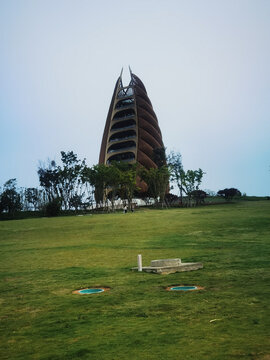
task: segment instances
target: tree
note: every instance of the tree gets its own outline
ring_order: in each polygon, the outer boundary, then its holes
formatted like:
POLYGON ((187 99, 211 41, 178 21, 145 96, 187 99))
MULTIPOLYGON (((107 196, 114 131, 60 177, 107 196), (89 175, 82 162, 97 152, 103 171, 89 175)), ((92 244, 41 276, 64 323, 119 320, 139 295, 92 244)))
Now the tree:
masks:
POLYGON ((47 196, 48 202, 52 202, 55 199, 61 199, 61 204, 66 210, 74 207, 74 198, 80 197, 82 199, 84 198, 86 190, 82 179, 83 173, 86 166, 85 159, 81 161, 73 151, 69 151, 67 152, 61 151, 61 156, 62 166, 58 166, 55 161, 49 160, 47 166, 43 164, 39 164, 38 172, 40 184, 44 189, 47 196))
POLYGON ((169 182, 170 173, 169 168, 165 165, 158 168, 150 168, 149 170, 145 168, 140 168, 140 172, 139 173, 142 180, 145 181, 148 186, 148 190, 151 195, 154 199, 157 206, 159 201, 163 207, 165 203, 165 195, 167 191, 169 182))
POLYGON ((102 205, 104 201, 106 185, 107 181, 107 167, 103 164, 98 164, 96 165, 95 165, 90 168, 86 166, 85 166, 82 172, 82 179, 83 183, 87 183, 94 187, 94 192, 96 204, 101 205, 102 205))
POLYGON ((188 204, 191 205, 191 202, 192 194, 195 190, 199 190, 199 187, 202 181, 203 174, 204 174, 203 170, 199 168, 198 170, 188 170, 185 172, 184 173, 183 184, 182 182, 183 189, 188 198, 188 204))
POLYGON ((195 190, 191 192, 191 197, 195 200, 196 206, 199 205, 203 204, 206 197, 207 197, 207 193, 205 191, 201 190, 195 190))
POLYGON ((105 180, 107 196, 110 195, 110 198, 112 207, 112 211, 114 211, 114 207, 115 197, 117 192, 120 188, 121 184, 121 177, 122 175, 120 170, 117 166, 117 164, 113 162, 110 166, 106 167, 105 177, 107 178, 105 180))
POLYGON ((7 211, 8 213, 13 215, 16 211, 20 211, 22 207, 20 196, 16 189, 17 183, 16 179, 14 178, 9 180, 5 183, 3 187, 3 191, 0 197, 0 212, 7 211))
POLYGON ((100 205, 104 203, 107 204, 109 197, 112 205, 112 210, 114 210, 114 204, 117 193, 119 193, 122 199, 127 199, 129 209, 131 210, 132 199, 136 188, 136 184, 137 164, 129 164, 121 161, 119 162, 113 162, 108 166, 101 164, 95 165, 91 168, 85 167, 83 173, 83 182, 86 182, 93 186, 95 195, 96 203, 100 205))
POLYGON ((122 200, 127 199, 128 201, 128 206, 129 210, 132 210, 132 201, 134 194, 134 193, 137 188, 136 182, 137 172, 138 165, 136 163, 132 164, 130 164, 123 162, 118 162, 118 163, 114 165, 117 166, 120 171, 120 192, 122 200))
POLYGON ((232 200, 234 197, 239 196, 239 197, 241 196, 241 192, 238 189, 234 188, 226 188, 222 190, 219 190, 217 193, 217 194, 222 197, 224 197, 226 201, 232 200))
POLYGON ((82 207, 84 205, 82 199, 82 195, 75 194, 75 195, 71 197, 69 201, 70 207, 74 208, 76 213, 77 213, 78 209, 82 207))
POLYGON ((182 158, 180 153, 174 153, 173 151, 169 154, 168 159, 168 164, 171 170, 171 179, 176 183, 179 190, 181 205, 183 201, 183 190, 184 192, 183 186, 185 175, 185 174, 182 163, 182 158))
POLYGON ((59 198, 54 198, 54 199, 48 202, 45 207, 45 212, 46 216, 52 217, 57 216, 58 216, 61 210, 61 199, 59 198))
POLYGON ((85 159, 81 160, 78 159, 76 154, 72 151, 65 152, 61 150, 61 160, 63 165, 62 167, 58 166, 58 175, 59 173, 58 184, 59 190, 65 209, 71 209, 74 203, 74 198, 79 198, 80 196, 81 200, 84 195, 84 190, 82 186, 83 184, 81 179, 83 170, 86 166, 85 159))
POLYGON ((147 184, 149 193, 154 199, 157 206, 159 201, 163 207, 165 203, 165 195, 168 190, 169 186, 170 170, 167 164, 166 151, 167 150, 163 147, 153 149, 152 158, 153 162, 155 163, 157 167, 148 169, 144 168, 140 168, 139 172, 141 179, 147 184))
POLYGON ((168 205, 169 203, 169 206, 174 205, 179 203, 179 197, 177 195, 169 193, 166 193, 165 196, 165 200, 168 205))
POLYGON ((24 195, 26 203, 31 205, 30 206, 36 211, 40 209, 43 202, 42 199, 43 191, 36 188, 25 188, 24 191, 24 195))
POLYGON ((188 204, 191 205, 191 198, 195 199, 197 205, 203 201, 202 198, 206 196, 199 188, 200 184, 201 184, 204 173, 202 169, 194 170, 189 170, 185 171, 182 164, 182 158, 179 152, 176 153, 172 151, 168 157, 168 164, 171 170, 171 179, 176 183, 179 190, 181 204, 183 204, 183 194, 187 195, 188 199, 188 204))
POLYGON ((39 164, 38 173, 39 178, 40 186, 44 188, 45 191, 47 196, 48 202, 50 202, 57 198, 61 198, 61 194, 59 188, 59 170, 54 160, 48 160, 47 168, 46 165, 41 163, 39 164))

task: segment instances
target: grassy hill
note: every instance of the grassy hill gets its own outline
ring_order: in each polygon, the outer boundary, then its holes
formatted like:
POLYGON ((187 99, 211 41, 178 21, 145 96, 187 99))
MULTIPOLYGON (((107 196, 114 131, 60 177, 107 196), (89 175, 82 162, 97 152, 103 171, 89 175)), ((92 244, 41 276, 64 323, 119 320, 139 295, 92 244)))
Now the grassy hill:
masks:
POLYGON ((133 360, 208 359, 267 359, 270 354, 269 336, 269 279, 270 201, 255 201, 188 209, 146 210, 126 214, 122 213, 71 217, 47 218, 8 221, 0 223, 1 280, 0 307, 1 330, 0 359, 34 359, 53 360, 68 359, 133 360), (130 272, 130 268, 136 265, 137 254, 143 254, 143 265, 149 265, 152 259, 180 257, 183 262, 203 261, 204 269, 197 271, 163 275, 130 272), (106 286, 112 289, 108 292, 92 295, 72 295, 73 290, 96 286, 106 286), (168 285, 201 285, 205 290, 188 292, 169 292, 164 290, 168 285))

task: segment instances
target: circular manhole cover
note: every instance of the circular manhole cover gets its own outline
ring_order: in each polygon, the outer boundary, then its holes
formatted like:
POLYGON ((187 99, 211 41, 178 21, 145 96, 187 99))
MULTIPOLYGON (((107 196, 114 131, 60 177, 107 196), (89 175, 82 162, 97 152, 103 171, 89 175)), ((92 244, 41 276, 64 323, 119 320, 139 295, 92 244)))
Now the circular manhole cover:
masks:
POLYGON ((195 286, 177 286, 175 287, 171 287, 170 290, 173 291, 186 291, 193 290, 197 290, 197 287, 195 286))
POLYGON ((184 285, 182 286, 170 286, 166 288, 166 290, 171 291, 186 291, 199 290, 203 289, 202 287, 198 286, 188 286, 184 285))
POLYGON ((85 295, 88 294, 88 295, 91 294, 97 294, 102 292, 107 291, 110 289, 108 288, 89 288, 85 289, 82 289, 74 291, 72 292, 75 294, 85 295))
POLYGON ((104 289, 99 288, 97 289, 84 289, 77 291, 81 294, 94 294, 99 293, 104 291, 104 289))

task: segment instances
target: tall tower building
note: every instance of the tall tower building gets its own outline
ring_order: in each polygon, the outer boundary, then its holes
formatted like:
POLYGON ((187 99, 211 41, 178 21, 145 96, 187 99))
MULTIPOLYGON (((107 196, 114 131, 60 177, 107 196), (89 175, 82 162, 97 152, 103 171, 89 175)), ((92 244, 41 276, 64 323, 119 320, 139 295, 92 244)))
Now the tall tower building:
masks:
POLYGON ((130 163, 137 162, 148 169, 157 166, 153 160, 153 149, 164 147, 158 121, 147 93, 144 85, 140 79, 130 71, 131 80, 128 86, 124 86, 122 82, 122 72, 116 83, 111 102, 105 126, 100 152, 99 163, 103 163, 108 165, 113 161, 124 161, 130 163))

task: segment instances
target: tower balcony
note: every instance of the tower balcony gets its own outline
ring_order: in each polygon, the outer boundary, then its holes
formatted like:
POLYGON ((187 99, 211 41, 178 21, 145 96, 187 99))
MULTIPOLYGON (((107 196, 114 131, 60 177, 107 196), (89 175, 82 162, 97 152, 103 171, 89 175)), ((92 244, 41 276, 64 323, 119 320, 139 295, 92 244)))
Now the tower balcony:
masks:
POLYGON ((108 154, 111 153, 121 152, 136 149, 136 142, 134 141, 124 141, 126 142, 121 142, 114 144, 109 147, 107 152, 108 154))
POLYGON ((134 130, 125 130, 127 131, 123 131, 112 134, 109 139, 109 143, 132 139, 132 138, 136 138, 136 131, 134 130))
POLYGON ((110 157, 107 161, 108 166, 112 161, 130 162, 134 162, 135 160, 135 154, 132 152, 123 152, 125 153, 121 153, 110 156, 110 157))
POLYGON ((120 121, 112 125, 111 130, 109 131, 113 132, 128 129, 137 127, 136 126, 136 121, 134 119, 130 119, 128 120, 120 121))
POLYGON ((123 110, 119 111, 114 115, 112 120, 116 121, 117 120, 125 119, 130 118, 135 116, 135 110, 131 108, 130 108, 123 110))
POLYGON ((115 109, 121 109, 129 107, 133 107, 134 105, 134 98, 126 98, 128 99, 123 99, 117 102, 115 106, 115 109))

